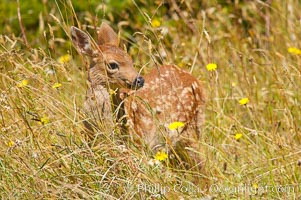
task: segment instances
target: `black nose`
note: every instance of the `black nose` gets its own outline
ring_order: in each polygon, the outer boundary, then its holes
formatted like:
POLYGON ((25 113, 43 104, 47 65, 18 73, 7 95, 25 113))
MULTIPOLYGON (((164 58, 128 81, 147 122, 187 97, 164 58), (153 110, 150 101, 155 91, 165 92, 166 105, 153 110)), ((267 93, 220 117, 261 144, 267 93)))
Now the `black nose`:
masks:
POLYGON ((144 83, 144 78, 140 76, 139 76, 135 78, 134 83, 134 85, 133 83, 134 87, 138 87, 137 88, 143 87, 144 83))

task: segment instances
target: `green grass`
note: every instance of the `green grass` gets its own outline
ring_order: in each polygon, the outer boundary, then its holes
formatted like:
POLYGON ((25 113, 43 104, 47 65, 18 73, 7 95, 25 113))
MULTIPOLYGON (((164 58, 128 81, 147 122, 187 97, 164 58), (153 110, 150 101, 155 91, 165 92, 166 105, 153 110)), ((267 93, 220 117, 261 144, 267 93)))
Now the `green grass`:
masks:
POLYGON ((158 1, 128 1, 117 3, 93 1, 75 3, 68 1, 46 1, 31 7, 31 1, 20 1, 23 24, 29 45, 24 44, 17 16, 17 4, 9 2, 0 3, 2 23, 0 31, 0 125, 0 196, 4 199, 69 199, 73 198, 100 199, 189 199, 204 197, 222 199, 300 199, 301 135, 300 93, 301 81, 301 55, 287 52, 289 47, 301 48, 300 10, 301 6, 298 1, 282 1, 276 0, 269 4, 263 1, 242 1, 235 3, 228 1, 203 1, 197 5, 196 1, 183 1, 177 4, 178 9, 171 3, 162 4, 158 1), (80 26, 95 36, 94 26, 100 26, 102 19, 110 21, 115 30, 119 29, 121 39, 133 59, 138 70, 143 67, 143 74, 159 63, 173 63, 192 72, 201 82, 206 90, 206 121, 203 127, 200 142, 202 149, 201 154, 205 162, 203 170, 199 172, 177 168, 170 168, 163 163, 159 166, 149 166, 149 160, 154 156, 131 141, 129 136, 120 132, 117 127, 113 133, 98 133, 93 140, 89 139, 84 129, 82 107, 87 87, 87 60, 76 53, 70 42, 68 34, 71 25, 80 26), (206 71, 206 65, 212 62, 217 64, 217 71, 206 71), (58 58, 67 54, 71 55, 70 61, 61 64, 58 58), (250 100, 247 105, 240 105, 239 100, 246 97, 250 100), (160 27, 151 27, 153 18, 159 22, 160 27), (17 86, 23 80, 28 80, 28 84, 22 88, 17 86), (243 134, 239 140, 234 139, 237 133, 243 134), (54 83, 62 83, 61 87, 53 88, 54 83))

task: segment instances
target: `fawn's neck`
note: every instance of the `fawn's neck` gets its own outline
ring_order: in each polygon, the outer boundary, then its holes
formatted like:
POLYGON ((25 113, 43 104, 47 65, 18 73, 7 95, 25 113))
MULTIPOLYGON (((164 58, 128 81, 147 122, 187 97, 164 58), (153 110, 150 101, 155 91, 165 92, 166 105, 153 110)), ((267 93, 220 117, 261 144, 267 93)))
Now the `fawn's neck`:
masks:
POLYGON ((110 103, 112 106, 114 114, 116 110, 117 116, 119 118, 121 118, 124 114, 123 109, 123 105, 121 105, 122 101, 122 100, 120 97, 119 88, 116 89, 114 86, 110 86, 107 76, 103 75, 105 73, 101 72, 100 71, 100 70, 93 67, 89 69, 89 76, 88 78, 91 85, 90 87, 93 89, 97 88, 98 90, 102 90, 103 94, 105 92, 106 94, 110 96, 111 101, 110 103))
POLYGON ((111 106, 113 113, 117 113, 116 114, 117 119, 123 119, 124 114, 125 114, 123 106, 123 101, 120 97, 119 88, 115 88, 117 87, 109 84, 109 79, 107 76, 105 71, 103 71, 105 67, 106 66, 99 66, 99 62, 97 66, 96 67, 95 63, 91 62, 89 71, 88 75, 88 79, 91 84, 91 88, 93 89, 97 88, 98 90, 102 90, 102 93, 106 93, 106 95, 110 96, 110 102, 108 102, 111 106))
POLYGON ((101 86, 105 88, 109 88, 107 87, 108 83, 108 79, 100 69, 95 67, 93 67, 89 69, 88 78, 89 82, 91 83, 91 87, 101 86))

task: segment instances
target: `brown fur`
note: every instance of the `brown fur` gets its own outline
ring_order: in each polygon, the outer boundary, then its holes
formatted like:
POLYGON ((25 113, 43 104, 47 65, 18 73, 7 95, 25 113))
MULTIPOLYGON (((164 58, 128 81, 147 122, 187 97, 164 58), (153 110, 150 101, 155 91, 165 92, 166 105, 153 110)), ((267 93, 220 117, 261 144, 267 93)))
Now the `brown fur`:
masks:
MULTIPOLYGON (((204 121, 204 105, 205 101, 203 88, 198 80, 187 72, 172 65, 166 65, 154 69, 144 77, 145 84, 142 88, 136 91, 130 91, 131 95, 124 100, 124 106, 131 135, 136 136, 141 139, 155 152, 163 148, 168 151, 173 152, 176 156, 180 155, 181 159, 190 164, 189 166, 199 165, 201 161, 199 154, 199 147, 198 142, 201 126, 204 121), (169 130, 168 125, 175 121, 183 122, 185 126, 176 130, 169 130)), ((75 47, 82 53, 90 57, 91 65, 89 72, 89 79, 91 86, 88 90, 83 108, 91 120, 86 123, 87 128, 92 129, 92 125, 99 127, 99 122, 102 127, 111 130, 114 125, 113 120, 110 96, 107 90, 123 87, 130 87, 134 85, 139 75, 133 66, 132 59, 128 54, 118 47, 118 41, 117 34, 106 24, 103 23, 99 31, 97 47, 93 47, 87 34, 74 27, 71 28, 72 38, 75 47), (111 62, 118 63, 118 69, 112 70, 108 67, 111 62)))
POLYGON ((110 96, 108 90, 110 89, 114 90, 120 87, 126 87, 133 84, 135 80, 139 75, 133 66, 132 58, 124 51, 118 47, 118 41, 117 34, 113 31, 111 27, 104 23, 103 23, 98 32, 98 43, 94 45, 87 34, 75 27, 71 28, 72 41, 77 50, 82 54, 87 55, 90 59, 90 67, 88 72, 89 76, 90 87, 89 87, 86 95, 86 99, 84 103, 83 109, 88 118, 85 123, 85 127, 92 132, 99 130, 107 132, 112 130, 114 127, 113 115, 110 96), (108 67, 111 62, 117 63, 119 67, 115 71, 108 67))
POLYGON ((142 137, 152 150, 156 151, 162 148, 173 149, 177 149, 177 146, 181 146, 184 148, 190 148, 195 149, 187 152, 198 165, 201 161, 200 156, 192 152, 195 151, 199 152, 198 143, 200 128, 204 121, 204 108, 205 100, 203 88, 198 80, 187 72, 174 66, 166 65, 161 67, 158 69, 154 69, 148 74, 144 76, 145 80, 145 86, 135 92, 125 100, 125 109, 128 116, 128 123, 133 132, 134 132, 142 137), (169 124, 177 121, 185 123, 185 127, 178 130, 171 131, 167 128, 169 124))

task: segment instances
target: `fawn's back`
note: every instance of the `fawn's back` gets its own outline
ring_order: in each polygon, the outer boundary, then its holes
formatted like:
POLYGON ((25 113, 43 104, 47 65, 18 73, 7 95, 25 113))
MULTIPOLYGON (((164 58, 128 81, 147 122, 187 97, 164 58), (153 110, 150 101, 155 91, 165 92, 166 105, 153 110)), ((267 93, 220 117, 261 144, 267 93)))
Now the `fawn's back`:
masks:
POLYGON ((131 128, 143 138, 144 138, 151 149, 159 148, 167 144, 174 146, 181 140, 188 144, 188 146, 198 140, 200 127, 204 120, 204 95, 203 88, 198 80, 187 72, 172 65, 165 65, 151 71, 151 72, 144 76, 145 82, 144 86, 128 98, 125 104, 125 109, 128 115, 128 121, 131 128), (174 122, 182 122, 185 126, 176 130, 172 130, 168 129, 169 124, 174 122))

